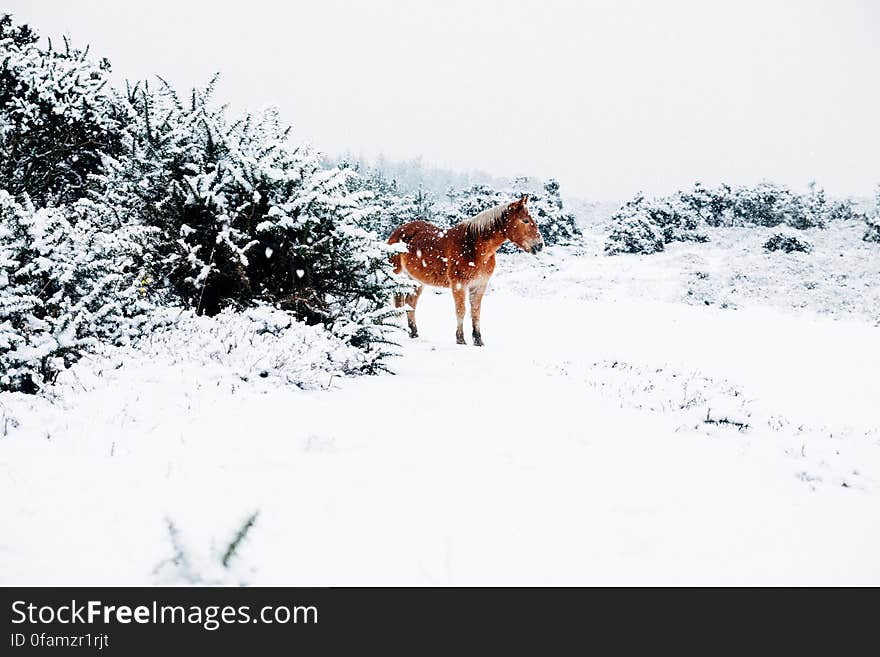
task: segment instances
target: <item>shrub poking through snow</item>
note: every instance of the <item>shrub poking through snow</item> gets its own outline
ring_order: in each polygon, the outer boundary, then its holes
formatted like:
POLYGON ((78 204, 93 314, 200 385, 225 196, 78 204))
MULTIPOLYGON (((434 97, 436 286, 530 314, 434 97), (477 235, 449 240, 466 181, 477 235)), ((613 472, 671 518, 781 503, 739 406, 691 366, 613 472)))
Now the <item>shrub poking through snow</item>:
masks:
POLYGON ((148 232, 140 226, 111 225, 98 206, 85 199, 68 207, 36 209, 29 203, 19 204, 5 191, 0 190, 0 390, 36 391, 42 383, 53 380, 59 371, 101 342, 125 342, 138 333, 151 303, 143 289, 144 274, 138 267, 142 245, 148 232))
POLYGON ((776 233, 769 238, 763 245, 764 249, 771 252, 778 251, 782 251, 786 253, 799 252, 809 253, 812 249, 812 245, 807 241, 786 233, 776 233))
POLYGON ((157 564, 153 571, 158 584, 216 585, 241 585, 244 568, 237 562, 242 549, 249 539, 251 531, 259 518, 259 509, 248 515, 242 522, 228 541, 219 548, 213 547, 209 554, 199 553, 184 541, 181 531, 171 519, 166 518, 166 527, 173 554, 157 564))

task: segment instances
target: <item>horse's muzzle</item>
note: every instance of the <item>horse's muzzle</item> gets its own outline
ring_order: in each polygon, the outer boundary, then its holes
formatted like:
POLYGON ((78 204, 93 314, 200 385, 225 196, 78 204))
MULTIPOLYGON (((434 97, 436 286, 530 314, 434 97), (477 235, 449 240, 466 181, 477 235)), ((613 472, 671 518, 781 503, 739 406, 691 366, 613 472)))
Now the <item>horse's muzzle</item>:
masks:
POLYGON ((529 250, 532 255, 536 254, 540 252, 543 248, 544 245, 543 242, 532 245, 529 250))

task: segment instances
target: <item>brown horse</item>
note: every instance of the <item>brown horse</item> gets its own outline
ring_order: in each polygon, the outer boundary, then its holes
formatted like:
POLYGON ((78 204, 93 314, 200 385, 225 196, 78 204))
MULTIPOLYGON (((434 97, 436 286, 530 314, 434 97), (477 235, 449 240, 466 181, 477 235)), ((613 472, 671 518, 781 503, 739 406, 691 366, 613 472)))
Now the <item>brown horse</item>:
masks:
POLYGON ((389 239, 388 244, 402 242, 408 249, 391 257, 395 273, 405 273, 419 284, 414 293, 395 295, 395 306, 408 305, 407 316, 411 337, 417 337, 418 333, 415 317, 416 305, 425 285, 450 288, 454 297, 457 320, 456 340, 458 344, 465 344, 463 329, 465 310, 465 295, 469 295, 474 345, 483 346, 480 329, 480 311, 482 298, 496 263, 495 253, 507 239, 526 251, 536 255, 543 247, 544 241, 527 208, 528 195, 512 203, 500 205, 484 211, 465 221, 445 230, 424 221, 410 222, 396 229, 389 239))

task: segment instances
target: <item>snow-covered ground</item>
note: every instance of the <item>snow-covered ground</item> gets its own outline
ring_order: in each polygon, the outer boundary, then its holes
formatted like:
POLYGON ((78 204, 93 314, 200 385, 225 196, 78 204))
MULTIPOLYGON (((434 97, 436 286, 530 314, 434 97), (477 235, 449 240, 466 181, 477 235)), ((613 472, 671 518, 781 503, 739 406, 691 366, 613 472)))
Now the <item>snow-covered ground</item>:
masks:
POLYGON ((644 257, 601 257, 601 232, 595 228, 578 254, 556 249, 540 257, 504 256, 483 305, 484 349, 456 346, 450 294, 424 294, 419 306, 420 340, 404 342, 392 376, 345 378, 314 373, 315 389, 303 390, 277 376, 245 377, 221 359, 190 358, 182 351, 216 349, 211 343, 156 336, 148 349, 82 361, 46 396, 0 394, 0 584, 139 584, 191 580, 298 585, 397 584, 880 584, 880 327, 880 248, 860 242, 857 225, 804 233, 816 245, 813 254, 765 254, 759 247, 767 237, 759 229, 713 230, 710 244, 672 244, 665 253, 644 257), (229 568, 220 567, 218 557, 248 514, 260 514, 229 568), (189 563, 175 565, 167 521, 173 523, 189 563))

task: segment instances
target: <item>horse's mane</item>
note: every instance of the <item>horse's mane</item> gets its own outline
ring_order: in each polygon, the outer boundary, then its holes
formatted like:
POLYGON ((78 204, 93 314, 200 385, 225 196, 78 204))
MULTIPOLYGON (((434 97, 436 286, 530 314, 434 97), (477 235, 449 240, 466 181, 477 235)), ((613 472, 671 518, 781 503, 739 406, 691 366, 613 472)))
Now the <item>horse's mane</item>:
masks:
POLYGON ((466 228, 468 236, 473 237, 481 237, 501 229, 507 217, 509 204, 503 203, 494 207, 487 209, 464 221, 462 223, 466 228))

